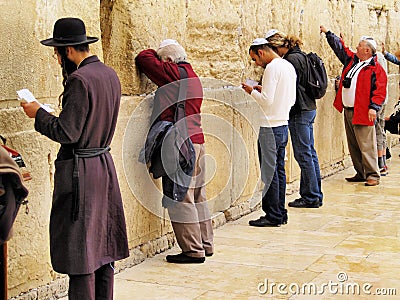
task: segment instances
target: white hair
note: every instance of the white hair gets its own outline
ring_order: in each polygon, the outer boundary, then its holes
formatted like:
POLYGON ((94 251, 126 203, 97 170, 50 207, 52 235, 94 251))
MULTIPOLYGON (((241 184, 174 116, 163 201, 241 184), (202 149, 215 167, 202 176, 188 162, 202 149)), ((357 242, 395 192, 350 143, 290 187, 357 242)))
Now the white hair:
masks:
POLYGON ((170 44, 157 50, 157 55, 164 61, 170 61, 174 63, 185 62, 186 62, 187 58, 187 54, 183 48, 180 44, 170 44))

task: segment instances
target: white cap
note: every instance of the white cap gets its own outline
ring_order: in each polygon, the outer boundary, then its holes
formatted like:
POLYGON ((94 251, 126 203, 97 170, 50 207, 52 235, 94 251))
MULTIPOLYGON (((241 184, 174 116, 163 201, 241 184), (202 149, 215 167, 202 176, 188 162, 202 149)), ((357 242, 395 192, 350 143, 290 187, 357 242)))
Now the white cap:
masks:
POLYGON ((179 44, 176 40, 170 39, 167 39, 163 40, 160 44, 159 49, 160 49, 169 45, 179 45, 179 44))
POLYGON ((278 34, 278 30, 276 29, 272 29, 270 30, 266 33, 266 34, 265 38, 267 39, 272 36, 276 34, 277 32, 278 34))
POLYGON ((251 45, 251 46, 255 46, 267 44, 269 43, 267 39, 265 38, 256 38, 251 45))
POLYGON ((371 45, 374 49, 375 51, 377 48, 377 44, 376 42, 372 37, 368 36, 362 36, 360 40, 361 41, 365 41, 371 45))

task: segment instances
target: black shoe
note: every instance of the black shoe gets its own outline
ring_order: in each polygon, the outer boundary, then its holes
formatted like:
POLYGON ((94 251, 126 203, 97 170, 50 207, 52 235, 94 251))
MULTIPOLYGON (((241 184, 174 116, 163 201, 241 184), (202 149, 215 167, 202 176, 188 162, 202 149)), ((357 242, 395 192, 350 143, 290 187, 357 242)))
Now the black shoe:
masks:
POLYGON ((356 175, 352 177, 349 177, 345 178, 346 181, 351 182, 364 182, 367 180, 363 178, 362 178, 357 175, 356 175))
POLYGON ((288 203, 289 208, 290 207, 303 208, 319 208, 319 200, 317 201, 312 202, 308 202, 302 198, 300 198, 288 203))
POLYGON ((209 253, 205 253, 206 258, 207 257, 209 257, 213 256, 213 252, 209 253))
POLYGON ((285 225, 286 225, 288 221, 288 218, 287 213, 282 219, 282 223, 280 224, 285 225))
POLYGON ((387 160, 391 158, 391 154, 388 147, 387 149, 386 147, 386 158, 387 160))
POLYGON ((260 217, 259 219, 255 220, 250 220, 249 223, 250 226, 261 227, 278 227, 282 224, 277 223, 273 223, 265 218, 266 217, 260 217))
POLYGON ((192 257, 188 256, 183 253, 179 253, 181 254, 173 255, 167 255, 166 258, 167 262, 172 263, 179 263, 183 264, 196 263, 204 263, 205 259, 205 257, 192 257))

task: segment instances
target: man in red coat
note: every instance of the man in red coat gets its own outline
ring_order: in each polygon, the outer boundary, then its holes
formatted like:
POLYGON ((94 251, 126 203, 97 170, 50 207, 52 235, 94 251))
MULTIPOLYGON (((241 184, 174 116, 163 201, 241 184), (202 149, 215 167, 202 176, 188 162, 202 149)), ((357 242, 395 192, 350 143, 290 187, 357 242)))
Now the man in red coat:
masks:
POLYGON ((355 53, 344 45, 343 39, 338 37, 333 33, 321 25, 319 30, 325 34, 328 42, 335 54, 344 66, 339 84, 339 88, 334 101, 334 107, 340 112, 344 111, 345 128, 349 150, 354 167, 357 173, 353 176, 345 179, 350 182, 365 182, 365 186, 375 186, 379 184, 380 176, 380 171, 378 165, 378 159, 375 126, 377 111, 379 111, 385 99, 386 95, 387 76, 381 65, 377 62, 376 53, 377 42, 370 37, 362 37, 356 49, 355 53))
MULTIPOLYGON (((200 112, 203 96, 201 83, 191 66, 186 60, 187 56, 182 46, 176 40, 168 39, 163 41, 157 51, 150 49, 144 50, 139 53, 135 60, 139 69, 160 88, 181 79, 179 68, 182 68, 187 75, 188 80, 183 80, 187 86, 185 105, 186 122, 189 136, 194 146, 196 157, 192 180, 186 195, 182 201, 167 206, 173 228, 178 244, 182 248, 182 253, 175 255, 168 255, 166 259, 171 263, 201 263, 205 261, 205 256, 213 255, 213 230, 210 215, 207 204, 205 190, 205 169, 204 158, 205 152, 203 132, 201 126, 201 119, 200 112)), ((174 122, 177 96, 176 89, 166 87, 163 92, 159 93, 155 105, 159 112, 153 113, 158 120, 174 122)), ((163 176, 163 190, 167 179, 163 176)), ((171 198, 170 204, 175 201, 171 198)))
POLYGON ((53 47, 63 71, 64 81, 64 91, 62 95, 62 111, 58 117, 51 115, 36 102, 22 103, 25 113, 30 117, 35 119, 35 129, 52 140, 61 144, 55 163, 54 187, 53 200, 50 219, 50 251, 53 268, 56 272, 69 274, 69 299, 113 299, 114 261, 128 257, 129 253, 122 200, 115 168, 109 146, 113 137, 120 105, 121 89, 117 73, 89 52, 89 44, 98 41, 93 37, 87 37, 84 22, 76 18, 64 18, 56 21, 52 38, 40 42, 45 45, 53 47))

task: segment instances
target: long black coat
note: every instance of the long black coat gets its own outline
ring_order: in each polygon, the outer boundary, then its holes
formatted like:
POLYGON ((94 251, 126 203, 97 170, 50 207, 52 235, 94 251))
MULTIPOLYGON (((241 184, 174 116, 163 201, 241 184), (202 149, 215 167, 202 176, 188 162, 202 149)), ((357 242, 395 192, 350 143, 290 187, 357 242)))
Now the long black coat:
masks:
POLYGON ((103 265, 121 259, 126 258, 129 254, 124 213, 120 191, 113 160, 109 151, 97 157, 79 159, 79 167, 80 177, 79 181, 80 191, 79 211, 78 220, 73 222, 71 217, 73 188, 72 183, 74 161, 71 149, 103 148, 110 145, 116 125, 120 102, 121 92, 120 83, 115 71, 103 64, 96 56, 91 56, 83 61, 77 70, 68 77, 63 96, 62 111, 58 117, 53 116, 40 108, 35 119, 35 129, 44 135, 61 144, 55 165, 54 193, 50 221, 50 249, 52 264, 55 271, 73 275, 91 273, 103 265))

